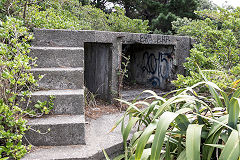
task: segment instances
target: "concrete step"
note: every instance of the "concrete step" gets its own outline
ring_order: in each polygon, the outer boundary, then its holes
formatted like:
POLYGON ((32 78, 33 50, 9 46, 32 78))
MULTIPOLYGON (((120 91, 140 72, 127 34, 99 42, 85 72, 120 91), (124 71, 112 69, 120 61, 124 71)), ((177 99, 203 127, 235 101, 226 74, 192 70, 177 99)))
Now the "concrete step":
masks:
POLYGON ((44 90, 47 89, 57 90, 64 89, 79 89, 83 88, 84 83, 83 81, 84 71, 82 67, 78 67, 80 68, 34 68, 30 70, 36 77, 39 75, 45 75, 39 82, 39 87, 44 90))
POLYGON ((63 68, 68 67, 84 67, 84 48, 80 47, 31 47, 31 49, 30 56, 34 58, 36 57, 38 58, 36 64, 37 64, 39 68, 49 68, 53 67, 57 68, 59 67, 63 68))
POLYGON ((64 146, 42 147, 33 147, 33 151, 27 154, 22 160, 54 160, 52 159, 59 160, 68 160, 72 159, 77 160, 105 160, 102 150, 105 149, 107 153, 111 159, 122 153, 123 153, 123 148, 121 130, 119 125, 113 132, 109 133, 109 132, 116 122, 116 121, 120 119, 123 114, 118 112, 117 114, 105 115, 95 120, 91 119, 86 125, 86 138, 85 136, 86 141, 86 145, 74 145, 64 146))
POLYGON ((84 115, 61 115, 55 116, 57 115, 53 115, 51 116, 33 119, 30 119, 27 125, 30 125, 32 129, 26 132, 26 141, 35 146, 57 146, 70 145, 74 145, 85 144, 85 122, 84 115), (41 133, 37 132, 35 132, 39 130, 41 133))
POLYGON ((84 91, 83 89, 79 89, 77 90, 54 90, 42 91, 38 91, 33 93, 30 100, 31 100, 32 103, 29 103, 28 109, 29 108, 33 108, 33 105, 39 100, 42 102, 49 100, 49 96, 51 96, 51 95, 55 97, 54 102, 54 107, 51 113, 57 115, 65 114, 78 115, 84 114, 84 91))
POLYGON ((47 47, 45 46, 56 47, 82 47, 84 46, 84 42, 89 42, 94 40, 95 38, 95 31, 86 31, 82 30, 78 31, 70 30, 50 29, 34 29, 34 36, 35 38, 32 43, 33 46, 39 46, 47 47))

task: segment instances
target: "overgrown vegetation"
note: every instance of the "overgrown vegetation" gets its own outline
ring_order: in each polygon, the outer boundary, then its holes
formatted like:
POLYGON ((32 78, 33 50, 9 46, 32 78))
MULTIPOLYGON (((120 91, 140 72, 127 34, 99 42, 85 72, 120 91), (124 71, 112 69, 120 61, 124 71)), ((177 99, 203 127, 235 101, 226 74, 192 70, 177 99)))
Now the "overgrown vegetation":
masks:
POLYGON ((173 34, 175 33, 171 26, 171 22, 176 20, 178 18, 183 18, 185 17, 194 19, 199 18, 194 12, 196 10, 211 9, 216 7, 211 1, 207 0, 81 0, 85 5, 90 3, 103 10, 106 12, 112 12, 111 8, 105 7, 111 2, 122 7, 126 10, 126 16, 132 18, 137 18, 149 21, 150 30, 155 33, 173 34))
POLYGON ((29 33, 27 28, 24 26, 22 21, 15 19, 17 18, 7 17, 5 21, 0 21, 0 158, 4 158, 9 157, 9 158, 20 159, 27 151, 31 147, 22 144, 22 140, 24 133, 28 128, 26 125, 26 120, 22 119, 26 116, 30 116, 33 117, 49 113, 53 106, 52 101, 53 97, 48 101, 42 102, 38 101, 38 103, 34 105, 34 108, 30 109, 26 108, 28 102, 27 102, 31 93, 37 86, 38 79, 42 77, 42 76, 37 77, 37 79, 31 74, 33 73, 28 72, 35 63, 35 59, 34 59, 29 56, 30 48, 29 50, 30 44, 29 43, 33 36, 33 35, 29 33))
POLYGON ((179 75, 177 80, 172 82, 179 88, 190 86, 198 82, 202 81, 202 77, 198 71, 197 66, 198 64, 202 70, 205 76, 211 81, 217 84, 221 88, 227 91, 231 91, 232 82, 233 82, 239 79, 240 67, 239 63, 240 43, 239 39, 240 37, 240 8, 235 9, 225 9, 219 8, 219 10, 208 10, 195 12, 204 19, 200 20, 185 20, 186 23, 181 23, 185 25, 180 27, 176 27, 179 35, 189 35, 193 37, 196 41, 194 45, 193 49, 190 50, 190 57, 187 58, 187 62, 184 65, 187 72, 187 76, 179 75))
POLYGON ((35 77, 28 71, 35 65, 36 59, 31 57, 30 56, 30 42, 33 38, 31 31, 34 27, 52 29, 95 30, 104 30, 121 32, 137 32, 148 33, 148 21, 144 21, 137 19, 131 19, 125 16, 125 12, 123 9, 116 7, 114 12, 110 13, 106 13, 101 10, 90 5, 83 5, 77 0, 25 0, 2 0, 0 3, 0 159, 6 159, 10 158, 19 159, 25 155, 30 148, 22 143, 22 139, 24 136, 24 132, 29 129, 26 124, 25 116, 38 117, 49 113, 53 107, 54 96, 50 96, 49 100, 43 102, 39 101, 30 108, 26 108, 27 104, 29 104, 29 97, 34 90, 38 87, 37 82, 43 76, 35 77))
POLYGON ((59 0, 43 0, 45 1, 37 0, 22 1, 20 0, 12 0, 8 1, 3 1, 0 5, 0 17, 4 20, 5 15, 9 15, 17 17, 23 20, 27 26, 31 28, 36 27, 36 28, 59 29, 87 30, 100 30, 122 32, 133 32, 148 33, 148 21, 144 21, 139 19, 131 19, 125 16, 125 11, 119 7, 115 7, 115 11, 110 13, 106 13, 100 9, 94 7, 90 5, 84 5, 83 7, 79 0, 59 0))
POLYGON ((151 98, 156 99, 151 103, 144 101, 132 103, 121 101, 129 106, 124 115, 116 124, 116 126, 120 124, 122 133, 125 151, 123 155, 119 155, 116 159, 171 159, 186 160, 184 159, 199 160, 201 159, 206 160, 218 159, 225 160, 237 160, 240 154, 239 149, 240 140, 239 137, 239 126, 240 89, 237 84, 237 89, 228 94, 222 90, 214 83, 207 81, 206 77, 203 76, 205 81, 197 83, 193 86, 186 88, 177 91, 176 95, 170 98, 162 97, 157 96, 153 91, 144 91, 152 94, 151 98), (204 86, 208 88, 211 95, 207 96, 198 95, 195 91, 198 88, 204 86), (129 143, 128 140, 130 132, 134 132, 134 133, 129 143), (139 109, 139 105, 145 106, 145 108, 141 110, 139 109))

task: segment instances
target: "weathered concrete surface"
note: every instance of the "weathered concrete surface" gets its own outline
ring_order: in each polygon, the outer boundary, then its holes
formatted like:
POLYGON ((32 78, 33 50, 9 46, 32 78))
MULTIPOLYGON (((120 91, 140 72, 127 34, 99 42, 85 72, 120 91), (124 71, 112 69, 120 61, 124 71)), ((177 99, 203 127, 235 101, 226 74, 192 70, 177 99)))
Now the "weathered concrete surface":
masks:
POLYGON ((39 100, 42 102, 49 100, 49 96, 54 96, 55 98, 53 102, 54 103, 54 107, 51 113, 57 115, 62 114, 79 115, 84 114, 84 105, 85 107, 84 100, 84 91, 83 89, 79 89, 77 90, 54 90, 42 91, 38 91, 33 93, 30 99, 31 101, 31 103, 29 103, 28 108, 33 108, 33 105, 37 103, 38 99, 39 100))
POLYGON ((39 88, 44 89, 50 89, 54 90, 65 89, 78 89, 83 88, 84 84, 84 73, 83 67, 78 67, 80 68, 34 68, 30 70, 36 77, 39 75, 44 75, 44 76, 39 82, 39 88))
POLYGON ((29 55, 34 58, 37 57, 36 65, 37 64, 38 66, 36 67, 44 68, 48 68, 53 67, 57 68, 58 67, 62 68, 77 67, 83 67, 84 65, 84 48, 80 47, 32 47, 29 55))
POLYGON ((32 145, 39 146, 53 146, 70 145, 85 144, 85 134, 84 130, 85 126, 85 120, 84 115, 53 115, 49 116, 40 118, 32 119, 26 124, 29 125, 33 128, 26 132, 27 141, 29 141, 32 145), (39 129, 40 133, 36 132, 39 129))
POLYGON ((102 151, 103 147, 111 158, 123 152, 122 137, 119 125, 113 132, 109 133, 109 132, 118 119, 119 120, 123 114, 119 113, 117 114, 109 115, 105 115, 95 120, 90 120, 89 124, 86 124, 86 145, 59 146, 51 147, 46 148, 42 147, 36 149, 32 152, 26 155, 22 160, 33 160, 39 159, 43 160, 56 159, 66 159, 97 160, 101 160, 105 159, 102 151))
POLYGON ((83 31, 85 30, 77 31, 71 30, 51 29, 35 29, 34 32, 34 36, 35 38, 32 43, 34 47, 35 46, 41 47, 39 46, 46 47, 46 46, 53 47, 82 47, 84 46, 84 42, 87 42, 95 40, 95 31, 83 31))

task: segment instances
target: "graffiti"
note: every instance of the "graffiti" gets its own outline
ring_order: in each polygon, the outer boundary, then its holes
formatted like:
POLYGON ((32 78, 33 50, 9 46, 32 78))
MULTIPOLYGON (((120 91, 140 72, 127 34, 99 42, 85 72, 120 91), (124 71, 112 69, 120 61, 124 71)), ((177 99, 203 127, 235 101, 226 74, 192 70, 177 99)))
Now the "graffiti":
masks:
POLYGON ((159 52, 158 54, 150 53, 146 52, 144 52, 142 59, 142 64, 141 66, 142 74, 146 73, 151 75, 151 78, 149 78, 149 82, 155 87, 160 85, 163 79, 164 80, 165 80, 169 78, 169 76, 173 59, 171 53, 165 53, 159 52))
POLYGON ((159 36, 158 34, 157 38, 157 42, 158 44, 165 43, 169 42, 170 40, 169 36, 159 36))
POLYGON ((140 34, 139 36, 133 37, 135 36, 128 37, 124 39, 123 43, 129 43, 131 44, 136 43, 151 44, 163 44, 170 43, 171 41, 170 36, 166 35, 160 35, 144 34, 140 34))
POLYGON ((153 40, 151 35, 149 34, 141 34, 140 37, 140 42, 143 43, 149 43, 147 44, 152 43, 153 43, 153 40))
POLYGON ((166 36, 158 35, 154 37, 153 35, 153 38, 151 34, 141 34, 140 37, 139 42, 142 43, 150 44, 153 43, 161 44, 166 43, 170 41, 170 37, 168 36, 166 36))

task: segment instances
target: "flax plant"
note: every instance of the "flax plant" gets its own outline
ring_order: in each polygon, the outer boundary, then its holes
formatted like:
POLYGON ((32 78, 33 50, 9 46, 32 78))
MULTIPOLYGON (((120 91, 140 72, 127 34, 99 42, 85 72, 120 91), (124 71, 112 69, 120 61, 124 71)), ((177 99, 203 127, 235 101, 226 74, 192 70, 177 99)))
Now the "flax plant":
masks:
POLYGON ((144 91, 152 94, 151 98, 156 99, 150 103, 143 101, 130 103, 123 100, 119 100, 129 106, 122 118, 117 122, 113 129, 120 124, 121 126, 125 152, 114 159, 119 160, 123 159, 128 160, 157 160, 161 159, 170 160, 174 159, 181 160, 211 160, 215 159, 224 160, 235 160, 239 159, 240 151, 239 145, 240 141, 239 135, 240 131, 239 116, 240 98, 240 90, 237 83, 231 93, 227 94, 214 83, 208 81, 200 71, 205 81, 196 84, 187 88, 175 91, 175 95, 170 98, 162 97, 150 90, 144 91), (210 96, 203 96, 199 95, 194 91, 198 88, 203 86, 208 88, 210 96), (145 105, 145 109, 138 109, 138 105, 145 105), (135 132, 131 137, 130 132, 135 132), (128 117, 127 123, 125 122, 128 117))

